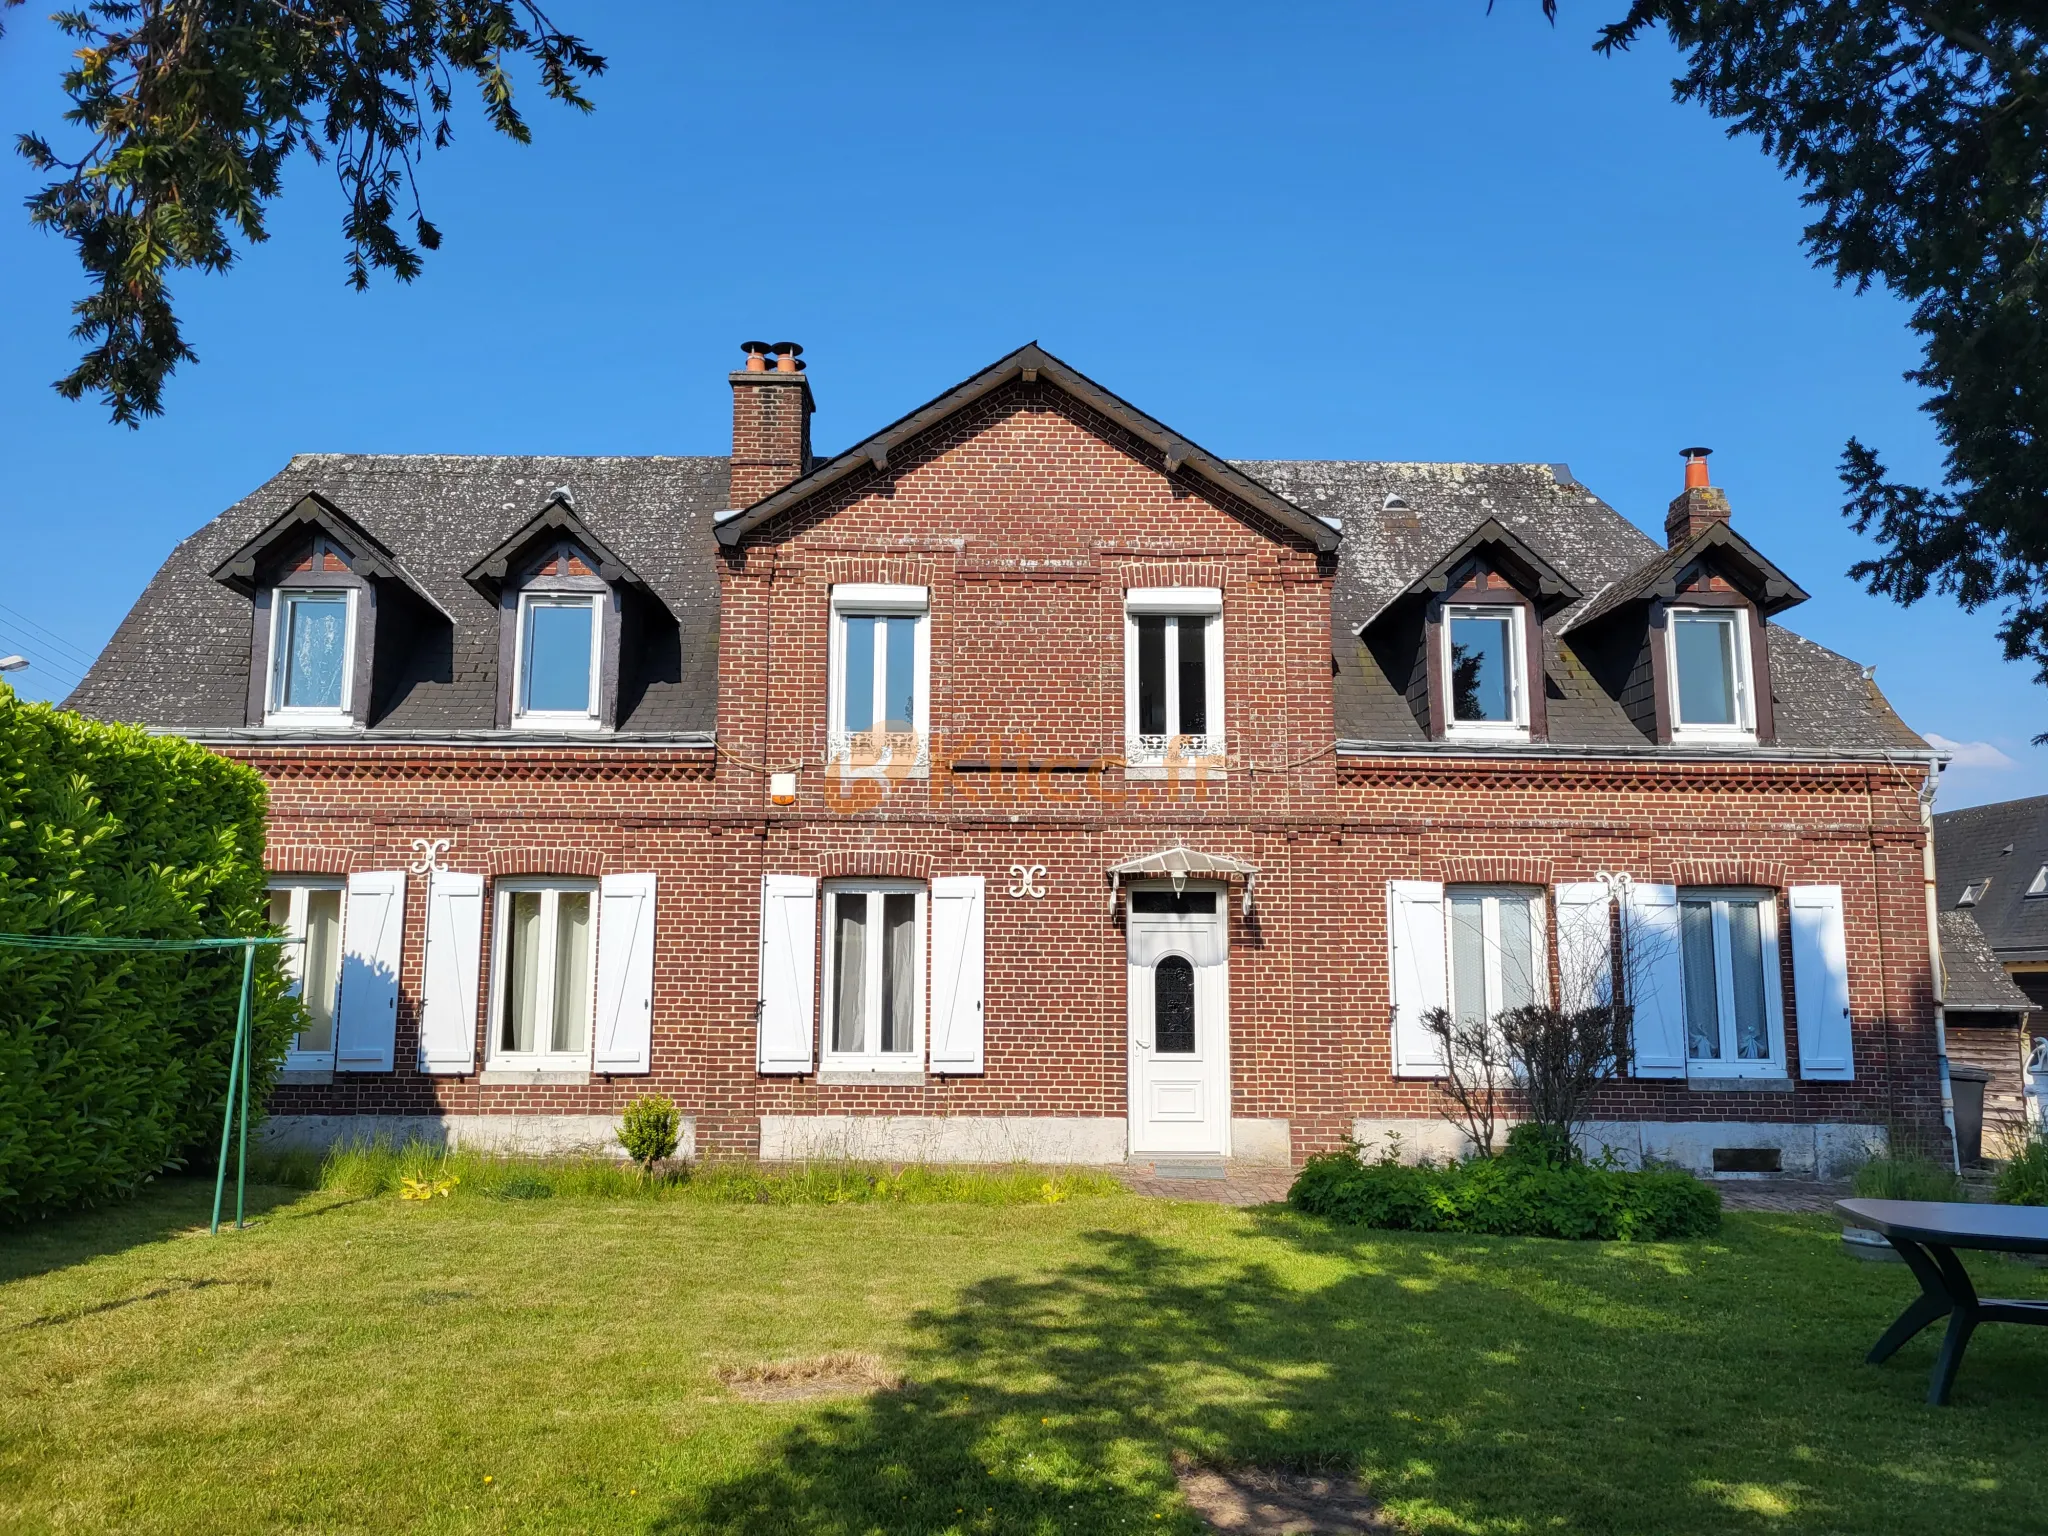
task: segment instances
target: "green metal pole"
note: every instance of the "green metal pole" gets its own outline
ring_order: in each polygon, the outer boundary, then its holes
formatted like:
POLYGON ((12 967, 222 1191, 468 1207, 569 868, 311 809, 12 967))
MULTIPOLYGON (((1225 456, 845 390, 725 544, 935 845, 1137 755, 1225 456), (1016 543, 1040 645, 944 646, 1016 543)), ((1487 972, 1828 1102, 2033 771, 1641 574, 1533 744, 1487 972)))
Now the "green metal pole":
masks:
POLYGON ((253 947, 245 946, 244 983, 231 1062, 224 1112, 210 1235, 217 1235, 218 1231, 230 1137, 234 1119, 235 1097, 243 1049, 243 1035, 248 1025, 248 994, 253 968, 253 947))
POLYGON ((251 1014, 254 944, 244 945, 244 966, 237 1035, 241 1048, 241 1118, 238 1146, 239 1153, 236 1228, 240 1231, 244 1226, 249 1097, 253 1063, 253 1024, 251 1014))

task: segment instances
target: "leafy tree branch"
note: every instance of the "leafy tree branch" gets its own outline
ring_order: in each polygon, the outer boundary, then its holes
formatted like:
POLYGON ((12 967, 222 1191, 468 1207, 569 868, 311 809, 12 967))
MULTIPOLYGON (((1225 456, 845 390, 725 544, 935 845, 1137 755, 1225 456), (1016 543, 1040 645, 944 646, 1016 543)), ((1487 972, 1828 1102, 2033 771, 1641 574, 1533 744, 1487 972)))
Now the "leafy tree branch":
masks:
MULTIPOLYGON (((2048 684, 2048 281, 2042 248, 2048 215, 2048 8, 2039 0, 1633 0, 1622 19, 1600 27, 1595 48, 1611 54, 1661 25, 1687 59, 1673 92, 1756 139, 1800 183, 1813 217, 1803 236, 1816 263, 1859 291, 1880 282, 1909 302, 1923 362, 1906 377, 1923 388, 1945 459, 1942 485, 1933 489, 1894 481, 1876 450, 1853 437, 1844 451, 1845 515, 1880 551, 1850 570, 1872 591, 1909 605, 1938 590, 1970 609, 2002 604, 2001 639, 2009 659, 2030 659, 2048 684)), ((1554 21, 1558 0, 1542 0, 1554 21)))
POLYGON ((223 271, 235 262, 238 242, 267 239, 266 213, 294 151, 332 162, 343 194, 347 281, 361 290, 379 268, 409 282, 442 237, 422 209, 415 173, 425 149, 450 143, 457 87, 469 80, 493 129, 523 144, 531 133, 516 103, 510 68, 521 60, 536 70, 547 97, 587 113, 586 80, 605 71, 605 59, 553 23, 534 0, 95 0, 52 18, 79 45, 62 81, 81 148, 63 154, 39 133, 20 134, 16 148, 49 180, 28 199, 30 219, 73 243, 91 288, 73 307, 82 359, 55 387, 69 400, 98 393, 116 421, 131 426, 161 412, 164 384, 181 362, 197 361, 178 325, 167 280, 177 270, 223 271))

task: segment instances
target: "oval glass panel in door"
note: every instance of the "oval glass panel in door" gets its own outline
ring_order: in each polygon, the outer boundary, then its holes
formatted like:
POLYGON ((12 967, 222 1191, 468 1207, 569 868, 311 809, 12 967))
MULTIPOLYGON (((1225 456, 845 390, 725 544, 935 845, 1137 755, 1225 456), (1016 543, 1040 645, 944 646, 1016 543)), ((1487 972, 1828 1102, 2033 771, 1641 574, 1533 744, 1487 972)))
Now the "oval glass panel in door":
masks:
POLYGON ((1182 956, 1167 956, 1156 965, 1154 978, 1155 1050, 1161 1054, 1193 1054, 1196 1048, 1195 1025, 1194 971, 1190 961, 1182 956))

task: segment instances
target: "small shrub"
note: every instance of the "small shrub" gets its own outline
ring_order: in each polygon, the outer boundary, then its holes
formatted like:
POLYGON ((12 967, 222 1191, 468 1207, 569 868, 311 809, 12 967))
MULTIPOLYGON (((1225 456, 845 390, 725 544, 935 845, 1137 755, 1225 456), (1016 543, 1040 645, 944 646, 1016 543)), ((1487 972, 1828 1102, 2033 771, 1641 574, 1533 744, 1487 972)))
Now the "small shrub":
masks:
POLYGON ((678 1146, 681 1123, 680 1113, 674 1101, 663 1095, 645 1095, 632 1100, 624 1109, 618 1139, 630 1157, 644 1168, 651 1170, 655 1163, 673 1157, 678 1146))
POLYGON ((1952 1170, 1931 1158, 1910 1153, 1875 1157, 1857 1169, 1853 1179, 1854 1193, 1860 1198, 1929 1201, 1961 1201, 1964 1197, 1961 1182, 1952 1170))
POLYGON ((1570 1167, 1576 1160, 1576 1149, 1567 1134, 1558 1127, 1531 1121, 1514 1126, 1508 1133, 1503 1156, 1513 1163, 1536 1167, 1570 1167))
POLYGON ((1719 1192, 1683 1172, 1631 1172, 1541 1161, 1547 1149, 1540 1142, 1517 1157, 1483 1158, 1443 1167, 1365 1164, 1345 1151, 1310 1157, 1289 1193, 1289 1202, 1298 1210, 1349 1223, 1386 1229, 1633 1241, 1649 1241, 1710 1235, 1720 1228, 1719 1192))
POLYGON ((2005 1204, 2048 1206, 2048 1137, 2034 1131, 2025 1135, 2011 1147, 2008 1161, 1999 1174, 1995 1188, 1995 1200, 2005 1204))

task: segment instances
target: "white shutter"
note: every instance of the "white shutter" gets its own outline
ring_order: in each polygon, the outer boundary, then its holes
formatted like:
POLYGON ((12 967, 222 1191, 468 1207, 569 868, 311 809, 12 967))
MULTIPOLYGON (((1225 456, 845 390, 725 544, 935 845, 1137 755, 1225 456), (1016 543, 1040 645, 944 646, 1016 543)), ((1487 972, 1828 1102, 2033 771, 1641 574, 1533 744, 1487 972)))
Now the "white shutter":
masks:
POLYGON ((1677 886, 1638 882, 1630 885, 1624 909, 1623 950, 1624 979, 1632 994, 1627 999, 1634 1009, 1634 1076, 1650 1078, 1683 1078, 1687 1071, 1683 970, 1677 886))
POLYGON ((809 876, 766 875, 763 884, 758 1015, 757 1069, 764 1074, 801 1074, 813 1071, 817 925, 817 881, 809 876))
POLYGON ((930 1067, 934 1073, 979 1074, 985 1071, 983 1011, 985 914, 985 882, 982 876, 935 877, 931 882, 932 984, 930 1067))
POLYGON ((403 871, 353 873, 348 880, 344 919, 344 940, 336 1025, 336 1069, 340 1071, 390 1071, 394 1065, 395 1015, 401 961, 406 877, 403 871))
POLYGON ((1440 1077, 1445 1070, 1441 1042, 1422 1022, 1424 1013, 1447 1006, 1446 943, 1442 883, 1398 880, 1388 882, 1394 1066, 1396 1076, 1440 1077))
POLYGON ((1807 1079, 1853 1081, 1853 1054, 1842 890, 1837 884, 1790 887, 1789 891, 1791 936, 1801 1076, 1807 1079))
POLYGON ((1600 881, 1559 883, 1555 888, 1558 933, 1557 948, 1562 1007, 1575 1010, 1605 1004, 1613 998, 1613 949, 1610 916, 1611 900, 1608 886, 1600 881))
POLYGON ((651 1038, 656 896, 656 877, 652 872, 606 875, 600 881, 594 1070, 602 1073, 643 1074, 651 1071, 651 1038))
POLYGON ((434 872, 429 882, 427 935, 421 1005, 418 1065, 421 1072, 437 1075, 461 1075, 474 1071, 484 880, 479 873, 434 872))

